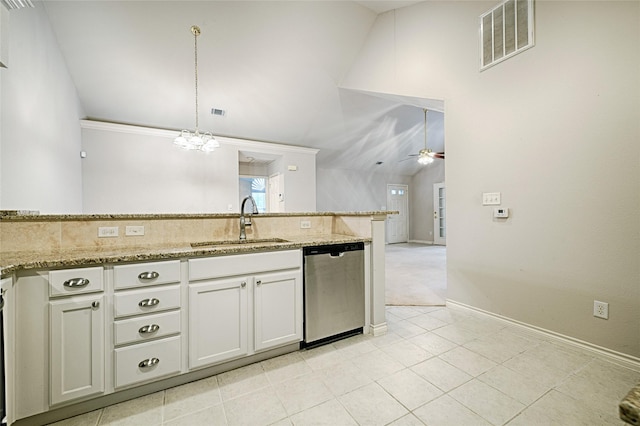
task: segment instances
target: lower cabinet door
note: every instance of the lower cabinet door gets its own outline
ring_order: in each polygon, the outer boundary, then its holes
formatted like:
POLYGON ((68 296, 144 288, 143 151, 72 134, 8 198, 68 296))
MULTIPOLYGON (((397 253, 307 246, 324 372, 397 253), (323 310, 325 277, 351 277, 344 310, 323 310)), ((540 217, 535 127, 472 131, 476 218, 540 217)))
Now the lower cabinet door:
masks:
POLYGON ((53 405, 83 397, 104 392, 104 317, 103 294, 94 296, 74 297, 62 300, 51 301, 49 305, 50 323, 50 403, 53 405))
POLYGON ((255 276, 254 305, 254 342, 256 351, 267 349, 290 343, 301 341, 303 337, 303 305, 302 282, 300 271, 290 272, 264 274, 255 276))
POLYGON ((117 388, 148 381, 154 379, 179 373, 180 371, 181 349, 180 336, 173 337, 126 347, 115 349, 115 387, 117 388))
POLYGON ((189 369, 205 366, 246 355, 248 350, 247 306, 248 302, 248 277, 214 280, 189 285, 189 369))

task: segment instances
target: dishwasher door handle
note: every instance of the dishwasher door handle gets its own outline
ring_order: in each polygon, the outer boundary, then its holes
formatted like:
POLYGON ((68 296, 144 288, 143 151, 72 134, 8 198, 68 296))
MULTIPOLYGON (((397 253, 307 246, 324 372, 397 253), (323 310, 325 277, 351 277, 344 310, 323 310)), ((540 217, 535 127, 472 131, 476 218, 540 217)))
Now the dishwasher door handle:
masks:
POLYGON ((332 253, 330 255, 331 258, 342 258, 345 254, 345 252, 341 252, 336 254, 332 253))

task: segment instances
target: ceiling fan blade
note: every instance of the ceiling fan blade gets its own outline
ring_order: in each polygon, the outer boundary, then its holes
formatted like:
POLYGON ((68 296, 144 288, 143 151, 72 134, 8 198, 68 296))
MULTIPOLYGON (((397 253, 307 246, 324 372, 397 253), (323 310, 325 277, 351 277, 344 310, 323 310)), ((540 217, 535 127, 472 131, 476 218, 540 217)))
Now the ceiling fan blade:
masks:
POLYGON ((409 160, 413 160, 413 157, 415 156, 409 156, 406 158, 402 159, 398 161, 399 163, 402 162, 409 160))
POLYGON ((434 158, 445 159, 445 152, 437 152, 432 154, 434 158))

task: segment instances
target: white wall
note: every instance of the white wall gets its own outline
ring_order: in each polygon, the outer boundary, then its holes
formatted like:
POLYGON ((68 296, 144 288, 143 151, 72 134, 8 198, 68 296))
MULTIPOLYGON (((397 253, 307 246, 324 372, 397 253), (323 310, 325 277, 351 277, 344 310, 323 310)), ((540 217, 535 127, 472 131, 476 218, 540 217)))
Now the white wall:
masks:
POLYGON ((379 16, 364 51, 342 85, 349 88, 445 99, 447 163, 446 172, 448 211, 448 298, 633 356, 640 357, 640 161, 640 78, 640 2, 608 1, 536 1, 536 46, 484 72, 479 73, 478 15, 494 6, 495 2, 423 2, 379 16), (503 207, 511 208, 511 218, 500 222, 492 219, 492 209, 481 205, 482 192, 502 192, 503 207), (594 299, 609 302, 610 320, 603 320, 592 317, 594 299))
POLYGON ((411 176, 384 173, 362 172, 353 170, 317 168, 317 206, 319 211, 377 211, 386 208, 387 200, 386 196, 387 184, 410 184, 411 176))
POLYGON ((30 209, 39 210, 43 213, 80 213, 82 205, 81 163, 79 154, 81 138, 79 120, 84 114, 75 89, 41 3, 35 2, 35 7, 9 11, 8 69, 0 69, 1 103, 0 172, 0 209, 30 209))
POLYGON ((174 132, 163 130, 88 121, 82 121, 82 146, 87 155, 83 162, 82 172, 83 190, 83 212, 87 214, 98 213, 184 213, 239 212, 239 150, 249 150, 271 154, 279 154, 283 159, 282 164, 298 165, 298 171, 285 172, 287 211, 315 211, 315 154, 317 150, 218 137, 221 148, 210 154, 181 150, 173 145, 174 132))

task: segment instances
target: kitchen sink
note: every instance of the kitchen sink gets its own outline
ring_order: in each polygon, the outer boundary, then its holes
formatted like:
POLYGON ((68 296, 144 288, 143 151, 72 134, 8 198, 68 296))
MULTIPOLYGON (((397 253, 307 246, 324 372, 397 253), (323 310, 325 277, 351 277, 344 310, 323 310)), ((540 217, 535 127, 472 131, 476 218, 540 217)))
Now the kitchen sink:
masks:
POLYGON ((290 241, 279 238, 266 238, 264 239, 254 239, 238 240, 240 239, 232 240, 220 240, 210 241, 191 243, 192 248, 210 247, 217 246, 240 245, 256 244, 273 243, 285 243, 290 241))

